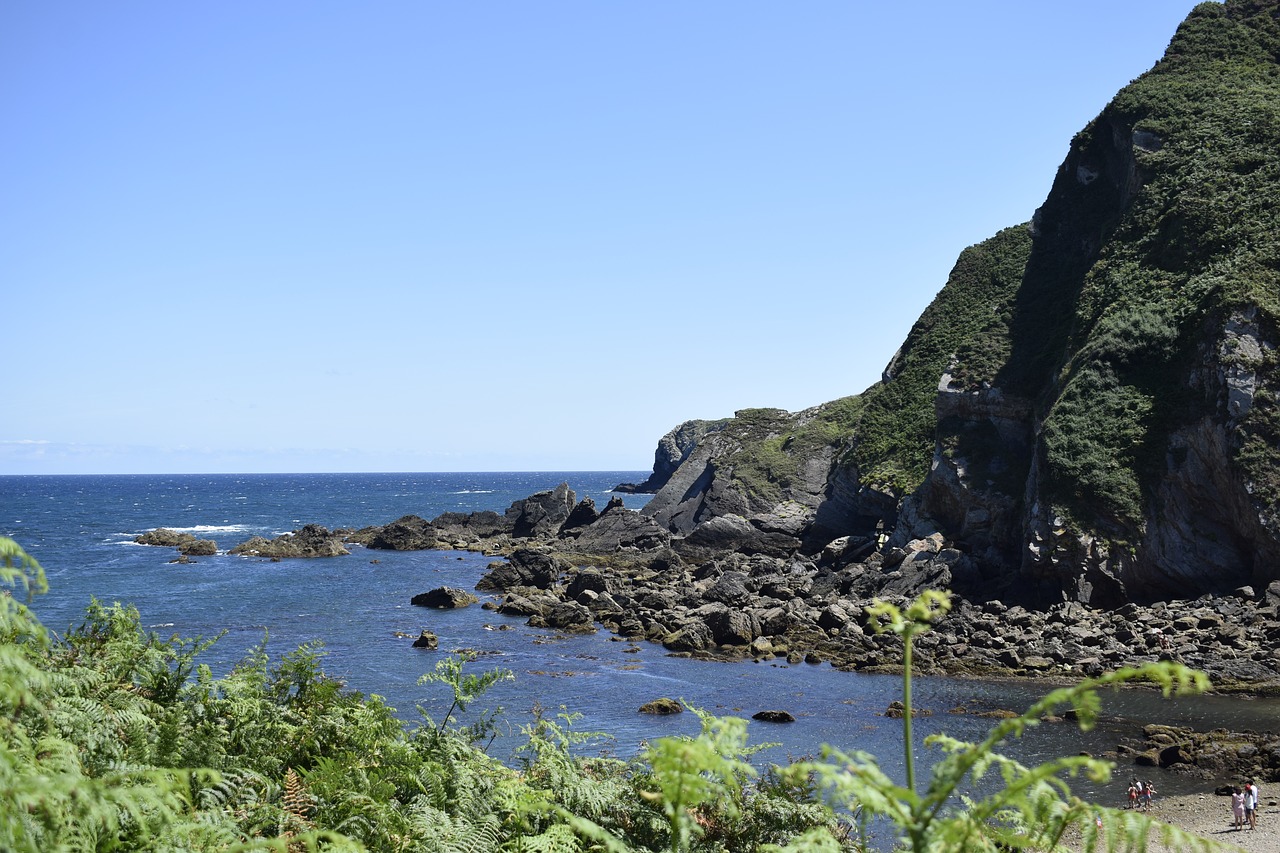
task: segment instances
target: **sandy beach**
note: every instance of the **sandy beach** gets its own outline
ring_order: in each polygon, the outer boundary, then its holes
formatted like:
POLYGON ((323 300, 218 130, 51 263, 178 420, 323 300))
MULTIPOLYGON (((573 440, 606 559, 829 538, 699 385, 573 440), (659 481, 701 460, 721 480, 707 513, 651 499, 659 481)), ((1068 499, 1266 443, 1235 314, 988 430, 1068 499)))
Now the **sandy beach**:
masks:
MULTIPOLYGON (((1280 801, 1264 788, 1255 830, 1246 829, 1238 831, 1233 829, 1229 798, 1211 793, 1158 797, 1149 812, 1154 818, 1213 841, 1236 846, 1251 853, 1280 853, 1280 801)), ((1148 850, 1152 853, 1161 853, 1172 849, 1153 841, 1148 850)))

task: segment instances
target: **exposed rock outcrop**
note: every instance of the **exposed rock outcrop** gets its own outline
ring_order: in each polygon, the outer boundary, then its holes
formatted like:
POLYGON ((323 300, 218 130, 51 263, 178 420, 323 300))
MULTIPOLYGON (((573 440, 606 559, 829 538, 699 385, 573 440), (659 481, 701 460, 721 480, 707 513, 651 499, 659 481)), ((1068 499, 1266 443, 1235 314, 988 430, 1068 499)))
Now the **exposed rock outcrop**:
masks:
POLYGON ((551 536, 557 534, 573 512, 576 502, 575 493, 566 483, 562 483, 553 490, 539 492, 529 497, 515 502, 507 511, 506 516, 512 523, 512 535, 516 537, 528 537, 551 536))
POLYGON ((364 529, 348 537, 349 541, 362 544, 371 549, 402 551, 431 549, 437 547, 439 541, 433 524, 416 515, 406 515, 384 526, 364 529))
POLYGON ((230 549, 229 553, 236 555, 276 558, 308 558, 340 556, 350 553, 343 544, 342 535, 319 525, 309 524, 300 529, 269 540, 264 537, 256 536, 230 549))
POLYGON ((413 596, 410 603, 414 605, 438 609, 457 609, 466 607, 479 601, 477 596, 461 589, 450 587, 440 587, 429 591, 413 596))
POLYGON ((217 554, 217 545, 215 541, 207 539, 201 539, 188 532, 181 532, 166 528, 158 528, 134 537, 133 541, 138 544, 165 547, 176 547, 182 556, 211 556, 217 554))

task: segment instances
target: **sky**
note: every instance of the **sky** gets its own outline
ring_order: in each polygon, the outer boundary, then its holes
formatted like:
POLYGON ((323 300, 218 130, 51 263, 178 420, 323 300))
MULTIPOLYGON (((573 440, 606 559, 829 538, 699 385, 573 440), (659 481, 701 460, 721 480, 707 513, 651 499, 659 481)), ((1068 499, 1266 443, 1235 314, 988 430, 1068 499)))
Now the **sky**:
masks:
POLYGON ((1188 0, 1093 0, 872 3, 860 0, 580 2, 145 2, 10 0, 0 5, 0 301, 5 343, 0 360, 0 474, 649 470, 659 438, 682 421, 764 406, 797 411, 871 386, 965 248, 1028 218, 1043 201, 1071 140, 1125 84, 1154 65, 1193 3, 1188 0))

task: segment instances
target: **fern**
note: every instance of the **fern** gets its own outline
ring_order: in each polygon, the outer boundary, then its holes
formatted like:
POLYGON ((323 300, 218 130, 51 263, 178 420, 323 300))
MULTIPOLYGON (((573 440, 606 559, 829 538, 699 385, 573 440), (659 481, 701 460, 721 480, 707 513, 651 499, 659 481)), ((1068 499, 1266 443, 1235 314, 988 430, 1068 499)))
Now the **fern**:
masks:
MULTIPOLYGON (((945 754, 933 767, 926 789, 917 794, 911 775, 912 743, 903 730, 909 780, 905 786, 896 784, 880 768, 873 755, 824 748, 823 761, 798 763, 786 771, 793 778, 817 777, 829 796, 870 817, 886 818, 899 829, 902 848, 913 851, 956 851, 1061 850, 1065 831, 1075 826, 1090 851, 1104 841, 1108 849, 1143 849, 1153 833, 1177 849, 1200 850, 1228 849, 1142 816, 1140 820, 1113 809, 1087 805, 1072 795, 1064 778, 1084 773, 1097 782, 1109 778, 1112 764, 1086 756, 1066 756, 1030 769, 995 752, 1002 743, 1037 725, 1043 716, 1066 704, 1076 709, 1081 727, 1090 728, 1097 718, 1100 690, 1135 681, 1153 682, 1167 695, 1200 692, 1208 687, 1207 677, 1175 663, 1163 662, 1125 669, 1053 691, 1021 715, 998 723, 981 743, 966 743, 941 735, 930 736, 924 743, 941 748, 945 754), (972 799, 956 795, 962 784, 969 787, 995 769, 1004 785, 987 797, 972 799)), ((875 627, 904 636, 908 674, 904 681, 904 725, 910 718, 909 668, 912 639, 946 611, 945 596, 928 591, 904 610, 880 601, 868 609, 875 627)))

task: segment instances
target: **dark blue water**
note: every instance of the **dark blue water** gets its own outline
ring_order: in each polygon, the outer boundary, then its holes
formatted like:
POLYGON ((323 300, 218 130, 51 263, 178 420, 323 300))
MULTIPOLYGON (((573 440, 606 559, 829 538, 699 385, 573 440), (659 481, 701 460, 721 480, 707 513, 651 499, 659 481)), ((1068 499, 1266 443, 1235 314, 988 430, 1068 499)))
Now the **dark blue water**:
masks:
MULTIPOLYGON (((442 585, 471 588, 491 560, 468 552, 386 552, 355 548, 349 557, 274 562, 222 554, 173 565, 175 550, 133 545, 135 535, 162 525, 214 539, 224 550, 257 534, 271 537, 309 523, 344 528, 386 523, 410 512, 429 519, 445 511, 504 510, 515 500, 565 481, 603 508, 615 483, 644 479, 646 472, 539 473, 111 476, 0 476, 0 534, 12 536, 43 564, 51 589, 34 606, 48 628, 60 632, 79 621, 90 597, 136 605, 146 626, 162 635, 209 636, 228 631, 203 660, 222 672, 268 635, 268 652, 276 658, 305 642, 321 640, 327 649, 326 670, 359 691, 381 694, 409 720, 420 706, 438 718, 448 706, 443 686, 416 684, 446 652, 467 649, 479 654, 476 667, 510 669, 517 678, 492 690, 479 705, 504 708, 509 734, 494 749, 512 749, 536 705, 553 714, 563 708, 584 715, 577 728, 608 733, 618 754, 631 755, 645 739, 698 730, 693 714, 657 718, 637 713, 638 706, 660 696, 679 698, 718 714, 750 715, 761 709, 787 709, 799 718, 793 725, 751 723, 752 740, 782 742, 764 755, 772 760, 815 753, 821 743, 876 753, 888 771, 901 777, 901 723, 880 715, 900 693, 900 678, 837 672, 828 666, 708 663, 668 657, 660 646, 617 641, 606 633, 566 638, 475 606, 454 612, 411 607, 411 596, 442 585), (440 635, 440 652, 412 649, 411 640, 425 627, 440 635)), ((1037 684, 918 678, 916 705, 936 712, 916 721, 919 737, 941 730, 964 739, 981 739, 990 724, 984 719, 945 713, 952 707, 1023 709, 1044 691, 1037 684)), ((1126 692, 1108 700, 1108 711, 1145 721, 1274 728, 1280 703, 1209 697, 1169 704, 1142 692, 1126 692)), ((1068 726, 1047 724, 1007 750, 1027 763, 1083 749, 1102 753, 1130 728, 1104 727, 1085 735, 1068 726)), ((647 496, 623 495, 628 507, 642 506, 647 496)))

